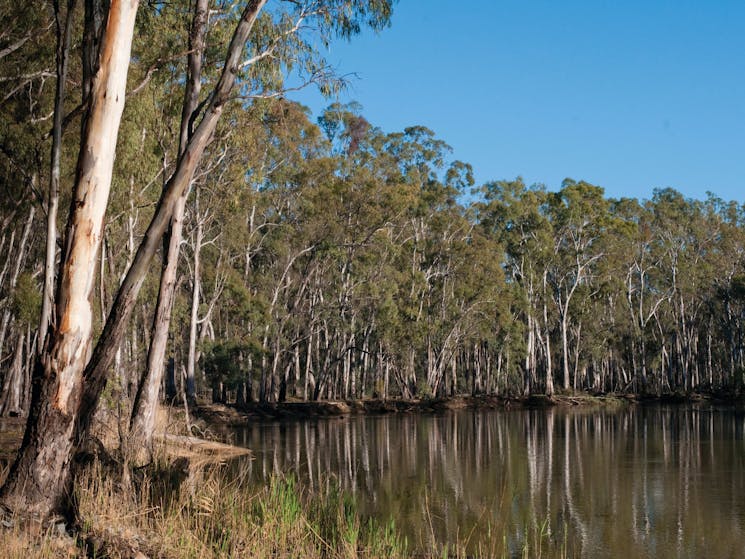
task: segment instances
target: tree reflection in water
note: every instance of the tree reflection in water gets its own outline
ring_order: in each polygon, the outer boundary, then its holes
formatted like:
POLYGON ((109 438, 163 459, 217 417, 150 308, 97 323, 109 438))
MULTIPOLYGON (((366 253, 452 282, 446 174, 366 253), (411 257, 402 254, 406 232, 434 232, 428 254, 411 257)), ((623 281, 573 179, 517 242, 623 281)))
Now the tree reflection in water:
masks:
POLYGON ((551 539, 566 543, 570 555, 597 557, 741 557, 745 544, 745 412, 734 408, 642 406, 615 411, 579 410, 461 411, 438 415, 398 415, 252 424, 234 432, 237 442, 253 449, 255 459, 246 466, 257 483, 274 473, 296 472, 312 489, 334 477, 345 490, 355 495, 363 512, 383 518, 392 517, 414 546, 425 548, 434 542, 466 542, 473 550, 488 537, 515 551, 521 550, 528 530, 543 530, 551 539))

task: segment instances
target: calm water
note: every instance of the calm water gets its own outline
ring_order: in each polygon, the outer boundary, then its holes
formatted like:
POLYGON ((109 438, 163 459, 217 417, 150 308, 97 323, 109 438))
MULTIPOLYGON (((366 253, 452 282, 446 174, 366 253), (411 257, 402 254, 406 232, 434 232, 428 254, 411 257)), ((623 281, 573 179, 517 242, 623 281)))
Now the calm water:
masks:
POLYGON ((527 531, 543 524, 553 538, 565 544, 570 554, 585 557, 659 558, 664 557, 716 558, 745 557, 745 411, 714 407, 661 407, 655 406, 609 411, 568 410, 460 411, 437 416, 399 415, 254 424, 234 431, 235 442, 253 449, 255 459, 249 463, 250 475, 259 483, 275 472, 293 471, 311 487, 333 475, 344 489, 356 495, 363 513, 382 518, 392 517, 414 547, 427 546, 433 538, 439 542, 467 541, 474 550, 490 528, 509 549, 520 550, 527 531))

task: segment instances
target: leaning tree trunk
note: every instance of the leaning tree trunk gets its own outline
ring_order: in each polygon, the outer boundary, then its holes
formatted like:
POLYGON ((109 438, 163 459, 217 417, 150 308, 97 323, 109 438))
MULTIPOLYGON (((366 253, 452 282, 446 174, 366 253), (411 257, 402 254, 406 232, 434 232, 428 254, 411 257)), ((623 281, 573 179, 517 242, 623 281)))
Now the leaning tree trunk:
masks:
MULTIPOLYGON (((165 369, 165 358, 176 284, 179 254, 183 236, 183 220, 188 190, 187 188, 177 201, 164 246, 164 259, 161 275, 156 309, 153 321, 153 332, 147 358, 147 364, 144 376, 139 384, 130 422, 130 442, 133 448, 143 448, 149 455, 151 451, 159 393, 165 369)), ((193 116, 198 107, 201 82, 202 54, 205 44, 208 4, 207 0, 197 0, 189 38, 188 76, 186 83, 182 112, 179 148, 179 156, 183 155, 191 134, 191 125, 193 116)))
POLYGON ((133 448, 143 449, 146 455, 144 459, 149 459, 152 452, 152 442, 160 389, 165 368, 165 358, 177 277, 177 268, 180 242, 182 237, 184 210, 184 203, 179 199, 170 223, 170 231, 164 246, 164 258, 155 313, 153 320, 153 331, 148 351, 146 367, 143 377, 138 384, 130 419, 129 445, 133 448))
POLYGON ((111 0, 99 53, 98 64, 87 106, 87 116, 79 154, 75 185, 61 268, 56 311, 57 321, 49 331, 49 342, 37 361, 30 417, 19 454, 0 493, 0 501, 10 508, 45 518, 56 512, 67 512, 71 490, 72 473, 71 464, 75 442, 75 423, 79 415, 83 393, 83 373, 91 353, 92 309, 91 298, 95 280, 95 263, 101 240, 103 223, 111 182, 116 143, 125 97, 125 89, 138 1, 111 0))
POLYGON ((103 330, 84 374, 85 382, 80 416, 76 428, 79 434, 78 439, 82 438, 87 431, 116 352, 125 333, 137 297, 152 259, 171 219, 178 200, 185 192, 208 143, 212 137, 225 104, 229 99, 235 80, 243 47, 266 0, 251 0, 245 7, 229 45, 221 76, 210 96, 210 102, 199 124, 194 131, 172 177, 168 180, 143 239, 119 289, 103 330))

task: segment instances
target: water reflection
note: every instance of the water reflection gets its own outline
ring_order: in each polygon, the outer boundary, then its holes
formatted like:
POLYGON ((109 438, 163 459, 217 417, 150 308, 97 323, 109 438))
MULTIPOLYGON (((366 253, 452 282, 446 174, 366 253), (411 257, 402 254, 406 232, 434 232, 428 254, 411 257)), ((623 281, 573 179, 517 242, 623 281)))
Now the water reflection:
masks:
POLYGON ((490 534, 516 552, 522 549, 526 531, 543 528, 557 541, 565 542, 571 555, 586 557, 742 557, 745 547, 745 414, 742 410, 707 407, 639 407, 616 412, 549 410, 454 412, 439 416, 407 416, 361 417, 281 423, 257 423, 235 431, 236 443, 253 448, 255 459, 248 464, 251 476, 261 483, 274 472, 294 471, 313 488, 334 475, 346 490, 357 495, 363 512, 382 517, 393 516, 415 546, 468 540, 473 549, 490 534))

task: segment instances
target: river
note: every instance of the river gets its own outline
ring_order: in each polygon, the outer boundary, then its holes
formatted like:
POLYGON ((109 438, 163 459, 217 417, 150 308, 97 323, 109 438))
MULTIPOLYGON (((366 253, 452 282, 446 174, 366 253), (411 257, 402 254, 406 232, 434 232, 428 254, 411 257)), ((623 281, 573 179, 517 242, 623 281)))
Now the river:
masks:
POLYGON ((551 540, 568 555, 594 558, 745 557, 745 410, 730 407, 653 405, 616 409, 465 410, 429 415, 348 416, 343 418, 277 422, 256 422, 233 431, 234 443, 252 448, 254 459, 244 465, 255 483, 264 483, 271 474, 292 472, 312 489, 333 479, 355 497, 363 514, 382 519, 393 518, 413 549, 429 549, 432 543, 461 542, 468 550, 488 549, 496 537, 509 554, 520 554, 531 533, 542 541, 551 540))

